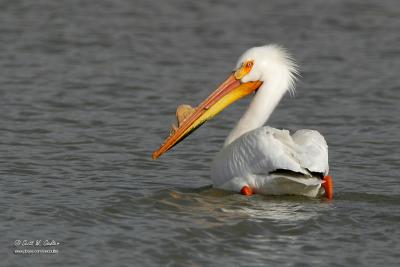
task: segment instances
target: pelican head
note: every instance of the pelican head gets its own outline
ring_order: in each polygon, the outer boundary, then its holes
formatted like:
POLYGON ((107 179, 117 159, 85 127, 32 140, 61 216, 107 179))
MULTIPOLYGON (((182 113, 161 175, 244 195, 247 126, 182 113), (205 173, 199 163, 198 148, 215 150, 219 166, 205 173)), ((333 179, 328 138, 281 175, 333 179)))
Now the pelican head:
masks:
POLYGON ((272 80, 287 83, 286 89, 293 89, 296 76, 298 73, 298 68, 295 62, 283 47, 276 45, 267 45, 248 49, 239 59, 236 65, 235 72, 235 77, 243 83, 254 81, 270 82, 272 80))
MULTIPOLYGON (((152 156, 154 160, 170 149, 207 121, 212 118, 232 103, 252 93, 257 91, 256 95, 262 95, 265 99, 265 93, 261 91, 271 90, 270 99, 273 101, 270 106, 271 112, 284 93, 289 89, 293 89, 295 75, 297 71, 296 65, 286 51, 278 45, 267 45, 266 46, 254 47, 246 51, 239 59, 235 69, 221 85, 193 111, 165 141, 158 150, 154 151, 152 156)), ((258 97, 258 106, 263 105, 268 105, 268 101, 264 102, 258 97)))

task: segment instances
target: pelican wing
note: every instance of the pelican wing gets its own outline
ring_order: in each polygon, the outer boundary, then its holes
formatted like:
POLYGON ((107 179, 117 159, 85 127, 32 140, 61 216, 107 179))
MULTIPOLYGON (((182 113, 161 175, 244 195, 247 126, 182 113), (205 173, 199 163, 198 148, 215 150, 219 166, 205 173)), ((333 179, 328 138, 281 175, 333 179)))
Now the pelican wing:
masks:
MULTIPOLYGON (((295 175, 284 176, 288 179, 301 181, 308 177, 312 178, 314 173, 319 173, 323 175, 328 173, 328 148, 325 140, 322 135, 316 131, 308 130, 301 130, 292 135, 286 130, 280 130, 266 126, 246 133, 224 148, 216 155, 211 168, 211 175, 215 186, 231 190, 236 190, 245 183, 260 183, 260 177, 271 179, 276 176, 275 171, 287 171, 295 175)), ((320 181, 315 179, 310 179, 308 183, 320 183, 320 181)))
POLYGON ((302 166, 303 167, 312 172, 320 173, 324 175, 327 175, 329 171, 328 156, 328 147, 326 142, 323 136, 318 132, 314 130, 307 130, 303 129, 296 132, 291 136, 298 149, 298 157, 302 166))

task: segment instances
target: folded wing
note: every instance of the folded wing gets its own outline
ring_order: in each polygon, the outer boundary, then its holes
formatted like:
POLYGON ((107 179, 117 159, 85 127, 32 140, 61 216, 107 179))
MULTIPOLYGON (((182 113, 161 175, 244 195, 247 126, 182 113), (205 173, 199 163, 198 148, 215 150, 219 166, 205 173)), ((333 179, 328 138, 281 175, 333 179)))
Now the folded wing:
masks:
POLYGON ((266 126, 254 130, 243 135, 227 146, 222 149, 216 156, 212 164, 211 171, 213 182, 216 187, 223 187, 231 182, 240 185, 237 181, 246 182, 250 182, 260 176, 266 177, 280 171, 284 171, 295 174, 290 179, 313 177, 317 175, 322 176, 327 174, 329 170, 328 163, 328 148, 325 140, 321 134, 316 131, 310 130, 299 130, 291 136, 288 130, 280 130, 266 126))

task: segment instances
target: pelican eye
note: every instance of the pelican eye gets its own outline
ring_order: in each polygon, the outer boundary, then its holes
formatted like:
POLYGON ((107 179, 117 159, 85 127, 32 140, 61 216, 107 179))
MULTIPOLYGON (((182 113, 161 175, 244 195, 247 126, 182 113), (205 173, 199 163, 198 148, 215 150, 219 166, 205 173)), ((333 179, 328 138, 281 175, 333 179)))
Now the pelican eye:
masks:
POLYGON ((252 60, 248 60, 250 61, 245 62, 243 66, 243 69, 245 73, 246 74, 250 72, 254 64, 254 61, 252 60))
POLYGON ((241 79, 250 72, 254 64, 254 62, 253 60, 249 60, 242 63, 240 68, 235 71, 235 78, 240 80, 241 79))

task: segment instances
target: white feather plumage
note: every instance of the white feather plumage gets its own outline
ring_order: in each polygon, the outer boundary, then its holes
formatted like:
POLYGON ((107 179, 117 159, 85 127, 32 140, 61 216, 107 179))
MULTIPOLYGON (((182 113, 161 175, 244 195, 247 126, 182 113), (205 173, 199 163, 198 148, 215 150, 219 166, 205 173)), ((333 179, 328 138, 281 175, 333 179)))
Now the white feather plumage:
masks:
POLYGON ((328 161, 328 149, 325 139, 317 131, 307 130, 300 130, 291 136, 288 131, 275 129, 267 126, 262 127, 269 117, 285 93, 289 90, 294 90, 294 83, 298 74, 298 67, 294 61, 283 48, 276 45, 269 45, 250 49, 241 56, 237 64, 238 69, 245 61, 254 60, 254 65, 251 71, 242 78, 241 82, 255 81, 259 80, 263 82, 243 116, 226 139, 224 147, 216 156, 211 166, 211 176, 215 187, 239 192, 244 185, 250 186, 257 193, 278 195, 285 194, 293 194, 314 197, 323 193, 321 175, 325 175, 329 172, 328 161), (275 172, 278 170, 286 170, 286 172, 275 172))

